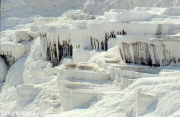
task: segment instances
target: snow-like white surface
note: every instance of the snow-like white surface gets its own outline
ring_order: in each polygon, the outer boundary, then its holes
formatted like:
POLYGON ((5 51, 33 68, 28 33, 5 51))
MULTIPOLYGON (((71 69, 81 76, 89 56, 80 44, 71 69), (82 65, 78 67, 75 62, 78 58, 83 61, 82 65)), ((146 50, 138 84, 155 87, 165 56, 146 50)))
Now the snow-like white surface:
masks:
POLYGON ((99 96, 97 103, 95 103, 87 109, 78 109, 70 111, 63 113, 60 115, 50 115, 49 117, 54 116, 52 117, 60 116, 64 117, 69 116, 73 116, 75 113, 77 117, 89 116, 87 117, 96 116, 113 116, 126 116, 141 115, 149 117, 162 116, 178 116, 177 109, 179 108, 178 103, 179 98, 177 97, 179 88, 178 87, 179 78, 178 76, 174 74, 172 78, 172 74, 173 72, 180 73, 175 71, 178 69, 176 67, 174 70, 163 70, 162 72, 163 76, 159 77, 149 78, 145 78, 139 79, 128 88, 124 91, 120 91, 108 92, 103 96, 99 96), (165 107, 163 106, 165 106, 169 107, 165 109, 161 109, 165 107), (147 106, 152 105, 149 107, 147 106), (171 95, 174 94, 174 96, 171 95))
POLYGON ((27 58, 25 57, 23 58, 22 58, 15 62, 10 68, 6 77, 6 83, 8 84, 12 84, 10 85, 16 86, 21 84, 24 83, 23 76, 22 77, 23 74, 24 64, 27 58))
POLYGON ((90 60, 91 57, 95 54, 96 54, 96 51, 90 50, 77 49, 73 49, 73 62, 76 63, 81 62, 85 62, 89 60, 90 60))
POLYGON ((6 0, 2 0, 1 5, 1 35, 0 54, 3 59, 0 58, 0 89, 2 89, 0 95, 0 111, 32 111, 36 112, 43 111, 49 111, 48 117, 72 117, 91 117, 95 116, 102 117, 106 116, 111 117, 132 117, 136 116, 153 117, 176 117, 180 116, 179 79, 180 70, 179 65, 180 56, 179 52, 180 20, 180 0, 106 0, 6 0), (153 64, 162 65, 159 67, 153 67, 133 64, 133 63, 148 62, 148 56, 152 59, 153 64), (154 39, 146 35, 163 35, 161 39, 157 38, 154 39), (140 43, 135 49, 130 46, 135 43, 140 43), (167 39, 164 36, 172 36, 177 37, 167 39), (126 64, 127 60, 131 60, 132 64, 126 64), (169 65, 169 61, 174 61, 174 64, 169 65), (10 68, 7 68, 6 61, 10 68), (147 51, 149 49, 150 57, 147 51))
POLYGON ((71 88, 65 87, 59 92, 61 93, 60 97, 64 111, 66 111, 74 109, 79 107, 86 106, 85 104, 97 97, 98 94, 94 93, 96 92, 91 92, 87 89, 83 91, 81 91, 81 89, 78 91, 74 91, 72 90, 77 90, 79 89, 75 87, 77 86, 73 87, 71 85, 71 88), (88 94, 88 98, 87 96, 88 94))
POLYGON ((76 71, 78 70, 62 70, 58 71, 58 72, 62 73, 60 74, 59 75, 60 78, 69 79, 79 79, 83 80, 81 79, 86 80, 98 80, 96 81, 101 80, 108 80, 109 78, 109 74, 107 73, 99 73, 87 71, 80 70, 76 71), (86 77, 84 76, 87 75, 86 77))
POLYGON ((34 99, 41 90, 40 88, 34 88, 33 86, 29 85, 25 86, 27 85, 23 85, 21 86, 17 86, 16 90, 17 94, 16 109, 17 111, 21 111, 26 105, 34 99))
POLYGON ((29 43, 28 45, 28 43, 26 44, 15 44, 11 42, 5 42, 0 44, 1 47, 0 54, 6 57, 8 65, 12 65, 13 63, 19 59, 24 56, 24 55, 27 51, 29 43))
POLYGON ((91 48, 89 44, 90 43, 87 36, 88 36, 88 34, 87 29, 83 29, 75 27, 71 27, 73 28, 70 28, 71 40, 71 42, 74 48, 76 49, 80 48, 78 49, 87 49, 91 48))
POLYGON ((109 49, 117 45, 117 38, 109 38, 108 43, 108 49, 109 49))

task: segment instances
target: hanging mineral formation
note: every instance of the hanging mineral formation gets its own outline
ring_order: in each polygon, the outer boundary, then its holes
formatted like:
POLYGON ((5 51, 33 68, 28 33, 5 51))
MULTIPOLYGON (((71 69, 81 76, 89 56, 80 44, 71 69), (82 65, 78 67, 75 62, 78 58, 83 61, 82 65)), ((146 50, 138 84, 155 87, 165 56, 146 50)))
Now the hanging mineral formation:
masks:
POLYGON ((180 61, 180 54, 178 51, 180 48, 179 43, 180 45, 180 39, 176 38, 172 38, 159 36, 158 37, 150 36, 118 36, 118 43, 122 60, 124 60, 124 62, 129 63, 139 64, 152 66, 166 66, 172 63, 176 63, 180 61))
POLYGON ((49 60, 54 64, 52 65, 56 66, 60 63, 63 58, 68 57, 72 57, 72 51, 73 47, 71 43, 71 40, 69 30, 69 26, 41 26, 39 32, 40 30, 40 36, 42 45, 42 51, 43 57, 45 60, 49 60))

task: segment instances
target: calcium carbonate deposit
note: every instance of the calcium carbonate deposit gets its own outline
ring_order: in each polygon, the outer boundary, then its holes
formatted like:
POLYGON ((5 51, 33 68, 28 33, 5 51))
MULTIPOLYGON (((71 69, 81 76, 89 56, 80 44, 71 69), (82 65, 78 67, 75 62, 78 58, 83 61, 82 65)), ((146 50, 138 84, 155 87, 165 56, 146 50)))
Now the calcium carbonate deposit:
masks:
POLYGON ((1 117, 26 117, 24 116, 37 117, 41 116, 48 117, 180 117, 180 0, 1 0, 1 29, 0 52, 0 107, 1 117))

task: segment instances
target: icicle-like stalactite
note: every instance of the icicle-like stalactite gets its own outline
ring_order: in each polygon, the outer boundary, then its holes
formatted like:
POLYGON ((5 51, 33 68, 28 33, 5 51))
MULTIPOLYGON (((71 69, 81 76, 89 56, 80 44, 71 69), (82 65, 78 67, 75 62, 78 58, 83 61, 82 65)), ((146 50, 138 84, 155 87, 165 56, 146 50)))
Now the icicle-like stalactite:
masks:
POLYGON ((109 38, 108 33, 105 33, 105 48, 103 49, 107 50, 108 48, 108 40, 109 38))
POLYGON ((70 35, 69 30, 69 26, 43 26, 38 30, 40 30, 40 34, 42 50, 43 57, 45 60, 49 60, 54 64, 52 65, 56 66, 60 63, 63 58, 67 57, 71 58, 72 56, 72 51, 73 47, 72 47, 70 35))
POLYGON ((126 43, 122 43, 123 48, 125 57, 125 62, 128 63, 132 63, 133 62, 132 57, 132 55, 130 53, 130 45, 126 43))
POLYGON ((121 33, 121 31, 117 32, 113 30, 114 31, 109 32, 111 33, 105 32, 105 39, 101 41, 97 40, 99 39, 93 38, 91 35, 90 40, 92 49, 98 50, 102 50, 107 51, 108 49, 108 42, 109 38, 116 38, 117 35, 122 35, 120 34, 125 35, 127 34, 123 29, 121 33))
POLYGON ((108 44, 109 38, 116 38, 117 35, 127 35, 127 34, 124 30, 124 29, 121 31, 116 31, 114 30, 109 32, 105 32, 104 39, 105 40, 97 39, 94 37, 90 36, 90 40, 92 49, 98 50, 102 50, 107 51, 108 49, 108 44))
POLYGON ((11 66, 15 61, 14 61, 12 56, 0 55, 1 58, 3 59, 7 66, 11 66))
POLYGON ((99 50, 105 50, 105 29, 104 25, 105 26, 104 22, 98 21, 91 21, 89 22, 88 22, 87 26, 88 34, 89 42, 92 49, 99 50))
POLYGON ((179 43, 180 45, 180 39, 174 38, 162 37, 144 36, 118 36, 118 43, 122 60, 124 60, 124 62, 129 63, 139 64, 153 66, 166 66, 172 63, 172 62, 175 63, 179 62, 180 58, 180 54, 178 51, 180 48, 179 43))
POLYGON ((119 35, 127 35, 127 34, 124 30, 123 28, 122 32, 120 31, 114 31, 114 30, 109 33, 107 32, 105 32, 105 42, 104 46, 105 46, 104 50, 107 51, 109 47, 108 48, 108 44, 109 38, 116 38, 118 34, 119 35))
POLYGON ((134 62, 137 64, 147 65, 152 66, 152 61, 150 55, 148 44, 149 43, 144 43, 139 42, 135 43, 132 43, 131 45, 133 48, 134 58, 134 62))
POLYGON ((97 40, 99 39, 91 38, 93 37, 90 38, 91 42, 92 49, 99 50, 100 50, 100 46, 102 46, 104 45, 100 45, 99 41, 97 40))
POLYGON ((20 44, 8 43, 3 43, 1 44, 0 45, 0 55, 4 60, 8 66, 10 66, 16 61, 20 58, 23 57, 23 56, 26 52, 27 51, 27 47, 26 47, 27 45, 20 44))

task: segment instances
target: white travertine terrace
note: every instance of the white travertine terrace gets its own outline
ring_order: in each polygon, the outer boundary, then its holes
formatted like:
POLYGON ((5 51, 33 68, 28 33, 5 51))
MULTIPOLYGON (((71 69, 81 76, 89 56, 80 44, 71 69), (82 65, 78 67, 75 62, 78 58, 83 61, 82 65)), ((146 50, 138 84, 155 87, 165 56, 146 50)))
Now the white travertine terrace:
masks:
POLYGON ((105 12, 104 15, 108 20, 112 20, 120 22, 124 22, 137 21, 143 21, 156 16, 156 14, 152 14, 150 13, 148 14, 147 12, 135 11, 132 10, 132 11, 121 10, 111 9, 110 12, 105 12))
POLYGON ((165 37, 161 36, 118 36, 118 45, 120 49, 121 57, 124 62, 130 63, 147 65, 154 66, 166 66, 172 63, 176 63, 180 61, 180 53, 178 52, 180 49, 180 39, 176 38, 165 37))
POLYGON ((87 29, 75 27, 71 27, 70 29, 71 39, 72 44, 75 50, 76 49, 89 49, 92 47, 89 45, 89 41, 87 35, 87 29))
POLYGON ((16 38, 14 39, 14 43, 20 43, 24 41, 30 41, 39 36, 38 27, 36 26, 31 26, 31 31, 29 30, 21 30, 15 31, 15 34, 16 38))
POLYGON ((22 110, 25 106, 37 96, 42 89, 42 88, 35 87, 32 85, 20 85, 22 86, 18 86, 16 90, 18 99, 16 104, 17 104, 16 110, 18 111, 22 110))
MULTIPOLYGON (((173 18, 175 20, 180 16, 175 16, 180 14, 177 10, 180 8, 172 8, 168 10, 163 8, 136 8, 130 11, 125 10, 121 10, 111 9, 110 12, 105 12, 103 18, 97 17, 97 20, 77 20, 71 21, 71 25, 67 24, 64 26, 60 25, 62 24, 54 25, 55 24, 42 26, 39 29, 41 35, 43 54, 43 58, 52 61, 55 66, 59 64, 62 58, 67 57, 73 57, 77 60, 75 55, 73 55, 73 51, 78 54, 75 49, 83 50, 87 51, 91 49, 99 50, 105 51, 114 46, 117 45, 117 35, 173 35, 179 32, 180 28, 180 22, 173 22, 173 18), (170 13, 172 9, 173 13, 170 13), (63 47, 67 44, 67 47, 63 47), (62 52, 65 53, 66 54, 62 54, 62 52), (172 21, 168 20, 171 19, 172 21)), ((84 59, 81 59, 82 61, 87 60, 88 56, 84 59)))
POLYGON ((29 48, 30 44, 30 43, 27 42, 32 41, 32 40, 39 36, 38 27, 36 26, 32 26, 31 28, 31 32, 30 30, 21 30, 15 31, 15 39, 14 37, 13 42, 4 42, 0 44, 0 55, 3 56, 3 57, 8 65, 10 66, 16 61, 22 57, 27 53, 28 53, 29 48))
MULTIPOLYGON (((105 12, 103 16, 98 16, 95 20, 95 16, 84 14, 66 14, 63 19, 52 23, 38 26, 34 25, 31 26, 31 31, 24 31, 20 30, 15 32, 16 38, 13 39, 13 42, 1 43, 0 56, 0 65, 5 68, 0 79, 0 87, 5 83, 2 95, 11 90, 13 95, 17 94, 17 99, 13 100, 16 105, 14 108, 19 110, 35 108, 44 111, 50 109, 59 110, 55 113, 84 107, 89 107, 91 102, 95 100, 97 104, 90 108, 98 107, 99 105, 109 109, 108 105, 114 105, 111 107, 118 107, 114 111, 127 113, 130 117, 135 114, 142 117, 144 113, 152 111, 149 107, 154 104, 158 107, 155 101, 161 100, 163 94, 160 90, 150 92, 156 88, 161 88, 165 91, 175 90, 179 89, 178 79, 169 77, 168 72, 172 72, 168 68, 175 64, 177 65, 180 60, 180 37, 176 34, 180 34, 180 8, 136 8, 130 11, 124 10, 112 9, 108 12, 105 12), (5 81, 6 70, 7 66, 5 63, 12 65, 5 81), (108 101, 100 102, 104 99, 99 99, 102 95, 109 96, 108 101), (165 75, 160 71, 164 68, 167 68, 165 75), (106 91, 113 91, 112 95, 106 94, 106 91), (118 93, 119 98, 114 96, 115 92, 118 93), (13 86, 8 91, 4 88, 13 86), (50 98, 47 96, 54 94, 50 98), (165 78, 164 82, 161 77, 165 78), (64 23, 65 19, 68 22, 64 23), (145 87, 146 84, 150 86, 145 87), (126 90, 121 92, 119 90, 126 90), (129 106, 129 108, 123 108, 129 106)), ((175 75, 178 76, 174 69, 175 75)), ((169 115, 165 113, 165 116, 169 115)))
POLYGON ((30 38, 27 33, 29 32, 27 31, 16 31, 15 33, 16 37, 14 41, 16 43, 18 43, 24 41, 29 41, 30 39, 30 38))
POLYGON ((103 80, 101 81, 109 80, 109 73, 97 72, 84 69, 77 69, 77 65, 76 67, 71 67, 67 68, 69 67, 62 69, 64 68, 59 69, 58 72, 59 78, 66 79, 72 79, 87 80, 92 80, 99 81, 103 80))
POLYGON ((5 43, 1 43, 0 48, 1 48, 0 51, 0 55, 6 58, 5 59, 5 60, 9 66, 11 65, 17 60, 22 57, 24 57, 22 56, 26 53, 27 49, 26 45, 20 44, 5 43))
POLYGON ((58 65, 62 58, 67 57, 71 57, 72 55, 72 47, 70 35, 69 28, 69 26, 42 26, 39 28, 40 34, 40 36, 42 44, 42 51, 43 55, 42 55, 45 60, 51 60, 53 63, 53 65, 58 65))
POLYGON ((139 66, 127 65, 129 66, 125 65, 111 65, 109 68, 110 79, 116 81, 116 85, 118 85, 122 90, 128 87, 129 86, 139 78, 148 77, 154 77, 159 76, 160 69, 156 68, 153 68, 153 69, 147 66, 139 66))

